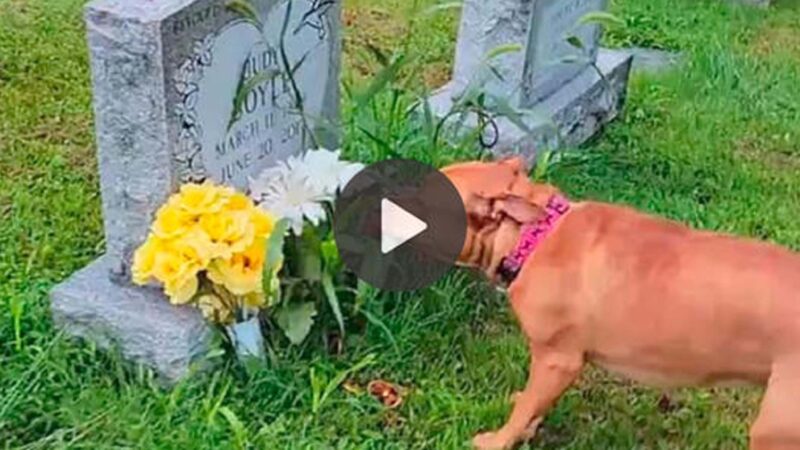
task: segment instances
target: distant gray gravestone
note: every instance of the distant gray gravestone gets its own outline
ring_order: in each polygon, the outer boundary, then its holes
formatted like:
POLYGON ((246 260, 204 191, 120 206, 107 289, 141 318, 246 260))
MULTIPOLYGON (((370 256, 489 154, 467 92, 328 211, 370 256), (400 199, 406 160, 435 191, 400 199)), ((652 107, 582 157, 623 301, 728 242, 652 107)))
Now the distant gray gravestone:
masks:
MULTIPOLYGON (((558 129, 561 144, 576 145, 588 139, 606 123, 615 117, 624 101, 631 60, 625 53, 599 49, 600 27, 593 23, 581 23, 581 19, 591 12, 605 11, 607 0, 464 0, 452 81, 435 93, 431 100, 432 109, 441 117, 445 116, 467 91, 477 89, 508 101, 511 106, 535 113, 525 118, 530 130, 524 130, 506 118, 498 116, 494 150, 498 153, 520 153, 532 159, 537 149, 554 146, 554 128, 558 129), (571 35, 577 38, 578 47, 567 42, 571 35)), ((477 126, 477 120, 472 120, 471 126, 477 126)))
POLYGON ((771 2, 771 0, 736 0, 741 3, 755 6, 765 8, 770 6, 771 2))
POLYGON ((95 0, 87 6, 85 13, 91 57, 99 169, 107 253, 53 290, 51 297, 55 321, 69 333, 118 348, 130 359, 153 367, 170 381, 185 375, 191 362, 206 350, 210 330, 196 310, 170 306, 161 291, 153 287, 137 287, 130 285, 130 263, 134 249, 144 241, 157 209, 185 182, 210 179, 244 190, 250 177, 280 160, 316 144, 329 147, 337 146, 336 126, 339 118, 340 0, 252 0, 265 33, 244 15, 228 8, 226 0, 95 0), (241 102, 235 115, 234 100, 238 91, 241 102), (301 97, 304 114, 299 114, 297 95, 301 97), (249 83, 254 89, 239 89, 249 83), (286 77, 288 66, 294 77, 286 77))

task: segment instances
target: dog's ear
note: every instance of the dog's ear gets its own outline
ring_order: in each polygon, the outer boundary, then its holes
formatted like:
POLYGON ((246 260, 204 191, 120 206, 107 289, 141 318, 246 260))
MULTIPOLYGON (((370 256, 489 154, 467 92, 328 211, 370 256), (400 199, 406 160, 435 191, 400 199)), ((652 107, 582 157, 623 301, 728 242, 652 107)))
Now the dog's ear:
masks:
POLYGON ((522 197, 511 194, 510 194, 494 200, 492 207, 492 219, 499 220, 504 215, 521 224, 526 223, 533 222, 539 219, 545 212, 542 208, 522 197))

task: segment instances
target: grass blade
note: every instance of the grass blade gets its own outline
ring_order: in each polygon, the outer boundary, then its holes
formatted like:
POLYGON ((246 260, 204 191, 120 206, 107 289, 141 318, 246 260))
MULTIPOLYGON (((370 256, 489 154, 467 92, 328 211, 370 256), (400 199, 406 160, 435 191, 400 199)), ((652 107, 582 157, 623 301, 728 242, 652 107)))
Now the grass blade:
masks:
POLYGON ((263 30, 263 24, 256 9, 249 0, 229 0, 226 5, 228 9, 238 14, 243 18, 254 25, 260 30, 263 30))
POLYGON ((335 316, 341 334, 341 338, 344 339, 345 335, 345 331, 344 320, 339 301, 333 281, 329 272, 325 271, 322 276, 321 282, 327 300, 335 316))
POLYGON ((604 27, 619 26, 624 25, 624 21, 612 14, 604 11, 595 11, 586 14, 579 19, 579 24, 598 24, 604 27))
POLYGON ((233 101, 233 108, 229 122, 227 126, 229 132, 231 128, 241 116, 241 110, 247 96, 260 85, 273 79, 282 73, 276 69, 269 69, 257 73, 251 77, 245 80, 243 73, 237 88, 233 101))

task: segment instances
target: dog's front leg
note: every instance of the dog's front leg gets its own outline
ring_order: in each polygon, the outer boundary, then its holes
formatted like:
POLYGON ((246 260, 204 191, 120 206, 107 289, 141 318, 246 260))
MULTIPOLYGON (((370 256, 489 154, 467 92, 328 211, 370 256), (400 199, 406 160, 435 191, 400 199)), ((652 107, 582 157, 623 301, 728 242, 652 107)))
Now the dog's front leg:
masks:
POLYGON ((555 403, 566 389, 568 389, 578 376, 584 364, 583 355, 557 352, 551 350, 546 352, 539 352, 534 362, 532 358, 528 381, 524 390, 517 395, 511 415, 504 426, 497 431, 479 434, 474 438, 473 443, 476 448, 483 450, 509 448, 524 438, 529 439, 535 435, 536 428, 543 419, 545 414, 555 403))

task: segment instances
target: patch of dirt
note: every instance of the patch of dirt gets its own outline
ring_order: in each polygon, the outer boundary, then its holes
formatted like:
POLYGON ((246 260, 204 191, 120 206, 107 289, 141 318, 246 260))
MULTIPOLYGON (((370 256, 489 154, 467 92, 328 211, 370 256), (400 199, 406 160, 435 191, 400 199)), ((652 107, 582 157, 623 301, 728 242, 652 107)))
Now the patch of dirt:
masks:
POLYGON ((763 134, 749 133, 736 142, 733 150, 734 156, 748 162, 756 163, 773 170, 780 171, 795 171, 800 170, 800 148, 797 147, 797 142, 793 140, 791 136, 783 136, 763 134))
POLYGON ((749 46, 748 51, 752 55, 764 58, 773 56, 778 54, 791 56, 794 59, 800 60, 800 30, 798 26, 784 23, 780 24, 772 23, 767 23, 757 34, 749 46))
POLYGON ((452 69, 450 63, 440 62, 427 64, 422 75, 425 83, 426 87, 433 89, 441 87, 450 81, 452 69))
MULTIPOLYGON (((374 53, 379 52, 387 58, 391 58, 393 51, 401 47, 409 29, 409 22, 398 14, 379 8, 359 8, 347 8, 343 13, 343 20, 345 33, 344 42, 344 58, 346 66, 350 68, 357 78, 370 78, 379 72, 383 67, 374 53)), ((434 89, 442 86, 450 80, 451 74, 451 63, 447 61, 436 61, 402 68, 400 79, 409 74, 416 79, 420 76, 427 88, 434 89), (415 70, 420 70, 420 73, 410 74, 415 70)))
POLYGON ((373 75, 380 69, 380 64, 368 49, 371 46, 381 51, 388 56, 391 55, 391 50, 399 45, 399 40, 407 33, 407 23, 393 16, 387 11, 377 8, 348 8, 343 13, 343 21, 345 33, 344 42, 344 57, 348 66, 353 68, 358 75, 367 77, 373 75))

